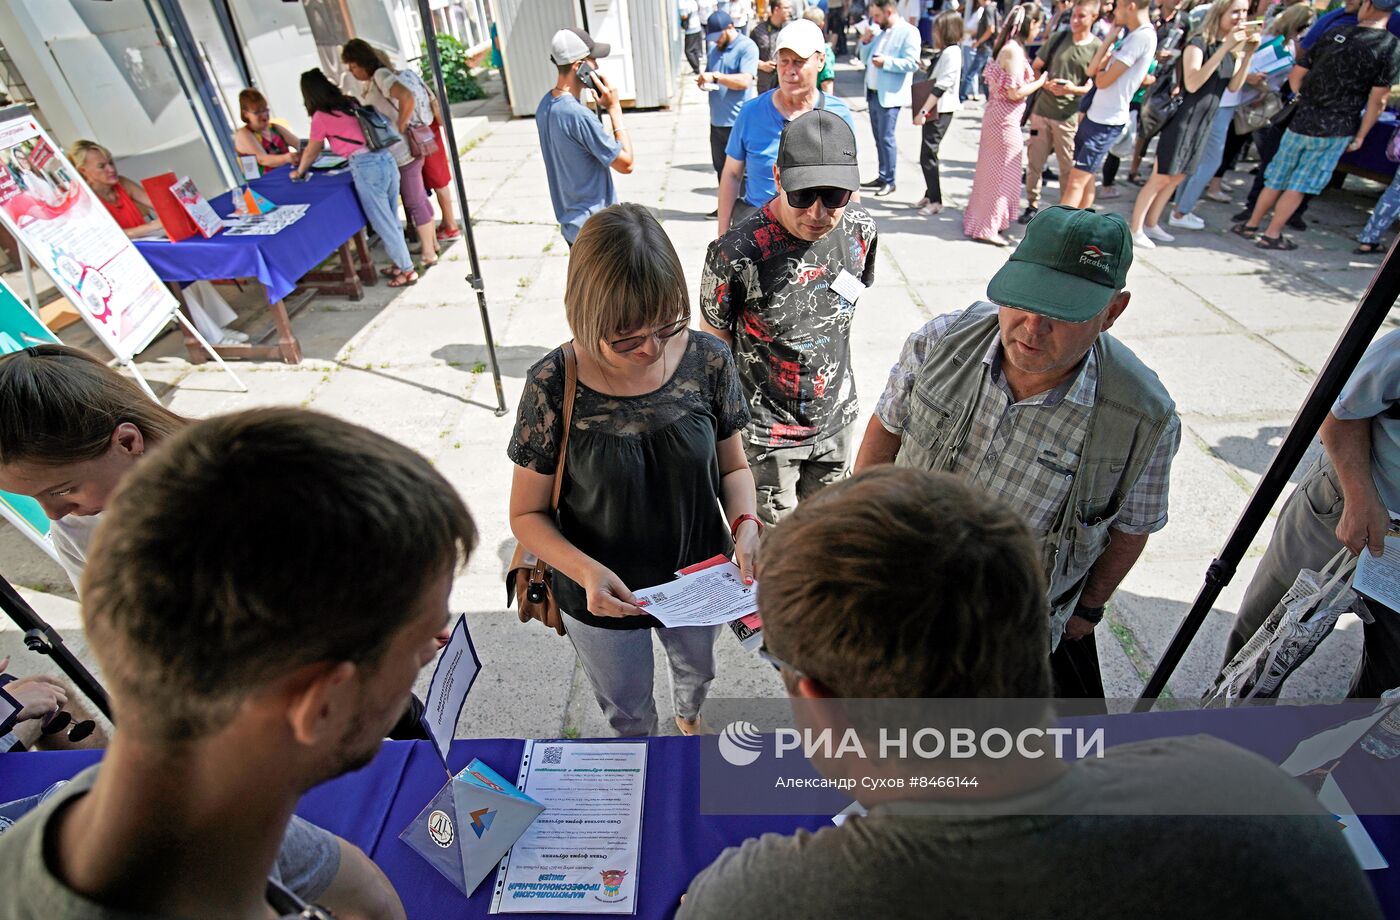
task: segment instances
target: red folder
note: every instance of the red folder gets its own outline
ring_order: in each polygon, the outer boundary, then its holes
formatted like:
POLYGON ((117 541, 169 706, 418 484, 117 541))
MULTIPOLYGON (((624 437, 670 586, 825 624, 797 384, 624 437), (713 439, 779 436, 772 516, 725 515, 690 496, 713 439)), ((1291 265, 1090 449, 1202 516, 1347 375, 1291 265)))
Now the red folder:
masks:
POLYGON ((199 229, 170 189, 178 180, 176 174, 172 172, 140 180, 168 237, 173 243, 195 235, 200 235, 199 229))

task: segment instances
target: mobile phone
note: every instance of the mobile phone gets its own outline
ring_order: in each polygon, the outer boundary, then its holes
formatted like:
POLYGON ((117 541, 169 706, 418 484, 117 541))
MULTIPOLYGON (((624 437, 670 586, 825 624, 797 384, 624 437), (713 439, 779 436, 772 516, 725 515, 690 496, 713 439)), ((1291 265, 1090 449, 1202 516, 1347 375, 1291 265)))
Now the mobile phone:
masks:
POLYGON ((576 73, 581 83, 586 87, 596 93, 598 92, 598 86, 596 80, 592 77, 596 69, 585 60, 578 67, 576 73))

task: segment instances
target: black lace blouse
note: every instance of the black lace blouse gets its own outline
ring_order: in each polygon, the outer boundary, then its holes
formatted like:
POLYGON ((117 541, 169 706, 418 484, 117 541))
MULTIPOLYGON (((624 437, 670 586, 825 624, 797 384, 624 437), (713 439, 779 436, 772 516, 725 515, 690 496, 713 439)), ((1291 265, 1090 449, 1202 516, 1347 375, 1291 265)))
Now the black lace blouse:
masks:
MULTIPOLYGON (((558 518, 561 533, 576 547, 612 570, 632 590, 671 581, 678 569, 733 550, 728 526, 719 503, 720 477, 716 445, 747 426, 749 415, 729 349, 712 335, 691 330, 685 351, 672 377, 652 393, 630 397, 606 395, 578 383, 558 518)), ((515 464, 546 475, 554 474, 562 432, 563 352, 557 348, 529 370, 508 455, 515 464)), ((553 586, 562 611, 582 622, 603 628, 632 629, 660 625, 653 617, 597 617, 588 613, 584 588, 556 572, 553 586)))

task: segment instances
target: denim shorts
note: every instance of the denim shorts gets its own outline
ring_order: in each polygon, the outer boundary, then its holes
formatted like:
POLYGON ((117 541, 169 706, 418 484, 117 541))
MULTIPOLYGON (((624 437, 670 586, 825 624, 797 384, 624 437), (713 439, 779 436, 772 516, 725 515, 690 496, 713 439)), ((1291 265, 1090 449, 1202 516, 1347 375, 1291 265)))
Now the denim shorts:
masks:
POLYGON ((1087 116, 1082 118, 1075 135, 1073 161, 1074 168, 1091 173, 1096 173, 1102 165, 1110 148, 1122 134, 1125 129, 1125 125, 1104 125, 1091 120, 1087 116))

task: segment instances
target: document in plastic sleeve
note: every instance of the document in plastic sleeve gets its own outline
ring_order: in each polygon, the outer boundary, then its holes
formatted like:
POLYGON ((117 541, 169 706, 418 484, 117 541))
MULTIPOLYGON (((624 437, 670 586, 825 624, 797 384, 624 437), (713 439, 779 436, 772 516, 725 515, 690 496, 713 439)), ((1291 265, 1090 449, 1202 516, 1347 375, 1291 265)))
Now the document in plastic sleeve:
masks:
POLYGON ((519 784, 523 793, 546 808, 504 857, 498 870, 490 913, 635 914, 637 909, 638 873, 646 774, 647 750, 646 742, 579 742, 535 740, 526 742, 519 784))
POLYGON ((633 591, 639 606, 667 627, 721 625, 756 612, 757 600, 753 585, 744 585, 739 566, 727 561, 722 564, 707 567, 682 576, 667 584, 633 591))

